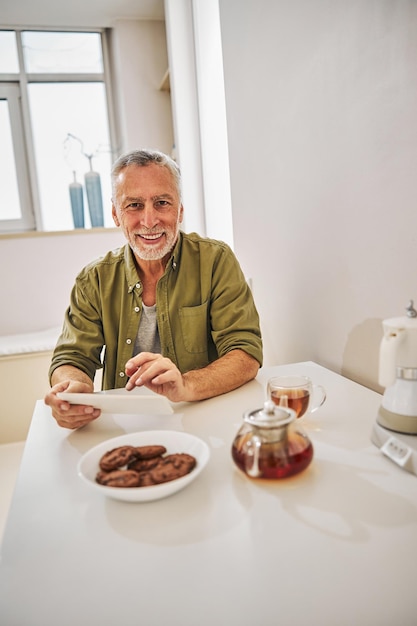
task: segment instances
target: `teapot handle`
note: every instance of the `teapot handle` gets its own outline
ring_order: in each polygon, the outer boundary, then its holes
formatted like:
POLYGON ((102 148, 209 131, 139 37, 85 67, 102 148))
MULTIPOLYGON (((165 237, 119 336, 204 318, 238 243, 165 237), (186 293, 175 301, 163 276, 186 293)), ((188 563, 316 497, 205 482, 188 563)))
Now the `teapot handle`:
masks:
POLYGON ((258 436, 254 435, 245 444, 245 469, 247 474, 251 477, 256 478, 261 476, 261 473, 259 469, 259 454, 261 446, 261 440, 258 436))

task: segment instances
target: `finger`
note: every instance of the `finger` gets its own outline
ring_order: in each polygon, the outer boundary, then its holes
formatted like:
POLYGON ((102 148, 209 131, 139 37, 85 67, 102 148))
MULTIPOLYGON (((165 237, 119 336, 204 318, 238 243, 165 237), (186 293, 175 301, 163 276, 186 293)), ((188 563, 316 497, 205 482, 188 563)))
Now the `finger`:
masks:
POLYGON ((128 390, 132 390, 135 386, 139 386, 137 382, 140 377, 140 372, 138 369, 136 372, 131 374, 129 379, 124 387, 128 390))
POLYGON ((57 424, 58 422, 59 426, 73 430, 80 428, 86 425, 92 421, 94 421, 90 418, 91 419, 85 419, 85 418, 81 420, 79 419, 57 419, 57 424))
POLYGON ((132 376, 137 374, 136 378, 148 370, 148 368, 157 362, 162 361, 160 360, 170 362, 170 360, 164 357, 159 353, 142 352, 126 363, 125 369, 127 375, 132 376))
POLYGON ((92 413, 72 413, 68 414, 56 412, 53 415, 59 425, 65 428, 75 429, 83 426, 95 420, 101 415, 101 411, 99 409, 95 409, 92 413))
POLYGON ((155 378, 164 374, 169 371, 174 367, 171 361, 162 357, 157 360, 153 361, 153 363, 146 366, 142 367, 135 378, 136 380, 135 385, 141 385, 146 384, 150 382, 153 382, 155 378))
POLYGON ((149 382, 154 385, 160 385, 158 386, 175 383, 179 380, 181 375, 176 369, 171 368, 162 372, 161 372, 150 378, 149 382))
MULTIPOLYGON (((173 365, 171 361, 163 357, 159 354, 147 353, 141 353, 141 356, 146 357, 148 354, 151 358, 147 359, 131 373, 129 380, 125 386, 127 390, 131 390, 136 386, 142 386, 144 383, 149 381, 159 373, 165 369, 165 367, 169 367, 173 365)), ((126 374, 128 371, 126 368, 126 374)))
POLYGON ((66 415, 58 414, 54 416, 58 424, 63 427, 73 429, 79 428, 87 424, 96 419, 100 416, 101 412, 99 409, 95 409, 92 413, 84 414, 76 414, 66 415))
POLYGON ((127 369, 132 373, 147 363, 159 358, 161 358, 161 355, 157 353, 146 352, 142 352, 132 358, 126 363, 125 368, 127 374, 127 369))
POLYGON ((65 402, 58 405, 60 410, 68 417, 74 417, 87 415, 92 414, 96 411, 100 410, 92 406, 88 405, 72 404, 65 402))

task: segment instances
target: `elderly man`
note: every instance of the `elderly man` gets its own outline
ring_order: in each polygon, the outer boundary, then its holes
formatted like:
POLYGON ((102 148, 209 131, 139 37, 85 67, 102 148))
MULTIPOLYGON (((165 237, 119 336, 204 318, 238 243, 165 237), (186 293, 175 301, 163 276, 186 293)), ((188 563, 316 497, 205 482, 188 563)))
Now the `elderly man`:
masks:
POLYGON ((91 263, 80 272, 74 285, 62 332, 54 352, 50 369, 51 389, 45 399, 59 425, 68 428, 78 428, 97 418, 101 411, 90 406, 70 404, 56 397, 59 391, 92 393, 95 372, 104 365, 103 389, 144 386, 174 402, 202 400, 233 390, 255 377, 262 362, 262 343, 258 316, 252 296, 236 258, 226 243, 180 232, 183 213, 180 172, 175 162, 161 152, 138 150, 124 155, 117 160, 112 169, 112 215, 116 226, 121 228, 127 240, 126 245, 91 263))

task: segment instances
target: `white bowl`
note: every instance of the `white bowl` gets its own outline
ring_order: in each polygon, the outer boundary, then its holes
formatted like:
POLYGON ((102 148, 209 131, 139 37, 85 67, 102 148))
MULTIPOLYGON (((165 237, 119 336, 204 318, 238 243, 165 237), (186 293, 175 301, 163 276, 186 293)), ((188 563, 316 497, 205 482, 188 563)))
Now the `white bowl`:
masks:
POLYGON ((133 502, 145 502, 160 499, 172 495, 190 484, 201 472, 209 460, 210 452, 208 445, 200 439, 188 433, 176 431, 155 430, 157 431, 145 431, 128 434, 107 440, 90 449, 80 460, 77 468, 79 477, 89 486, 103 495, 118 500, 133 502), (197 462, 195 468, 188 474, 180 478, 164 483, 152 486, 128 488, 111 487, 98 484, 95 479, 99 469, 99 461, 104 453, 117 447, 124 445, 142 446, 147 445, 162 445, 166 447, 167 454, 186 453, 195 457, 197 462))

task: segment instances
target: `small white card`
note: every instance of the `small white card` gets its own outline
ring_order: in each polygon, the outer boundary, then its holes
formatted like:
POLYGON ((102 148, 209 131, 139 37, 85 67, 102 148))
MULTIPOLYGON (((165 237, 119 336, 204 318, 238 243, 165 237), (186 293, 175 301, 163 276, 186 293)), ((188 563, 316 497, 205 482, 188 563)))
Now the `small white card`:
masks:
POLYGON ((91 406, 101 409, 102 413, 123 414, 158 415, 168 415, 174 412, 171 404, 165 396, 159 395, 143 387, 128 391, 125 389, 115 389, 91 393, 75 393, 63 392, 57 393, 57 397, 73 404, 79 404, 91 406))

